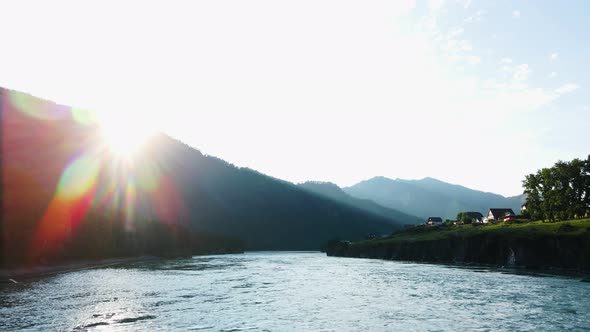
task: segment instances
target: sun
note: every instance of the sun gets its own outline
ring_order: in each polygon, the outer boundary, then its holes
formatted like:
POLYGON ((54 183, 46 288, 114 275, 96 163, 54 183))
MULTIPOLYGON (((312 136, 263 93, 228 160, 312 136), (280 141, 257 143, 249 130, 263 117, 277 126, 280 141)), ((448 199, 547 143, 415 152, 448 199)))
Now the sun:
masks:
POLYGON ((141 149, 157 131, 150 121, 146 118, 123 113, 103 113, 98 116, 101 138, 112 154, 118 157, 129 159, 138 153, 141 149))

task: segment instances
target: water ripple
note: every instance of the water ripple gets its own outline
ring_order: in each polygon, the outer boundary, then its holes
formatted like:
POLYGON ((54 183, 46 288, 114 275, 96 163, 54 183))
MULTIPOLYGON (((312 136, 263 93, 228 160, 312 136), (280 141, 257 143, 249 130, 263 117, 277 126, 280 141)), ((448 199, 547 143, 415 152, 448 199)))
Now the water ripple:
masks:
POLYGON ((386 261, 327 257, 319 253, 281 253, 272 252, 139 262, 108 268, 73 272, 0 288, 0 331, 90 330, 105 328, 113 330, 187 331, 385 331, 400 330, 423 331, 529 331, 590 330, 590 283, 581 283, 577 279, 492 269, 473 266, 465 268, 386 261))

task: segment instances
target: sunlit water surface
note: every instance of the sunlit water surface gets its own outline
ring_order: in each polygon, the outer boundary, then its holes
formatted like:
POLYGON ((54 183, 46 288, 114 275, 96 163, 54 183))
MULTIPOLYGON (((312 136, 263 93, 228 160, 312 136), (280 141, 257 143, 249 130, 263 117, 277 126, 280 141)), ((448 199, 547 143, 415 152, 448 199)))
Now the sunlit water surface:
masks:
POLYGON ((479 269, 468 269, 387 261, 328 257, 320 253, 295 253, 283 252, 197 257, 189 259, 143 261, 114 267, 72 272, 0 287, 0 330, 119 330, 286 331, 451 331, 472 330, 485 331, 590 330, 590 283, 583 283, 574 278, 519 275, 479 269))

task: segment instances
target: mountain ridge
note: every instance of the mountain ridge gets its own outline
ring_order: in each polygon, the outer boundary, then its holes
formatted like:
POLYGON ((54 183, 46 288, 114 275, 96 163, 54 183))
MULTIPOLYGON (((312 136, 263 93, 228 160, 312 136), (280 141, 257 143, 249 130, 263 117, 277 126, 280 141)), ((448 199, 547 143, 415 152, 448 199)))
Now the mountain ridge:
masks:
POLYGON ((337 185, 331 182, 313 181, 308 181, 298 184, 298 186, 312 192, 363 210, 368 211, 374 214, 390 219, 393 224, 400 225, 417 224, 422 222, 421 218, 396 210, 388 208, 368 199, 355 198, 344 191, 337 185))
POLYGON ((290 182, 278 179, 248 168, 241 168, 219 158, 207 155, 183 142, 162 133, 152 136, 132 160, 117 159, 101 137, 99 127, 72 108, 16 91, 0 88, 1 172, 2 217, 0 225, 0 263, 19 264, 30 262, 99 258, 127 255, 193 253, 196 247, 212 252, 222 252, 238 240, 244 250, 318 250, 330 239, 362 239, 368 234, 389 234, 400 227, 388 219, 309 192, 290 182))
POLYGON ((419 180, 391 179, 380 175, 366 180, 361 181, 355 185, 343 188, 344 191, 354 197, 367 199, 371 199, 377 203, 390 208, 425 218, 432 216, 440 216, 447 219, 454 219, 457 213, 465 211, 478 211, 485 215, 488 208, 499 207, 511 207, 515 212, 520 210, 520 206, 524 201, 524 196, 520 195, 507 197, 494 193, 480 191, 456 184, 452 184, 430 177, 426 177, 419 180))

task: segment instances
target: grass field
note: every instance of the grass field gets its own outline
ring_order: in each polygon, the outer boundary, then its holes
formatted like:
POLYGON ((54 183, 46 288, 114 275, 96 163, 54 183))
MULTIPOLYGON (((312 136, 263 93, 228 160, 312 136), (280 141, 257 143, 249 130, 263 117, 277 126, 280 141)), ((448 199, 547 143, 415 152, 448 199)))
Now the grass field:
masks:
POLYGON ((511 237, 526 238, 532 239, 547 235, 570 236, 574 237, 579 236, 586 232, 590 232, 590 219, 578 219, 556 222, 540 222, 542 221, 519 223, 501 223, 486 225, 475 226, 471 224, 434 227, 418 227, 397 232, 388 237, 379 239, 357 242, 354 245, 373 244, 381 244, 404 241, 427 241, 451 238, 466 238, 483 234, 504 235, 511 237))

